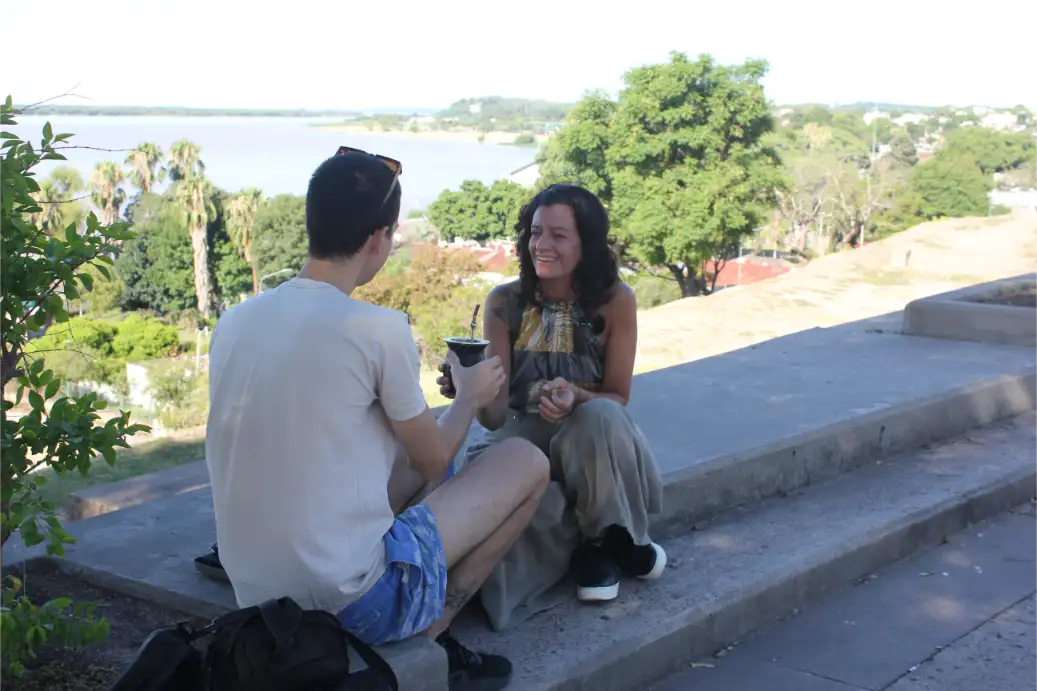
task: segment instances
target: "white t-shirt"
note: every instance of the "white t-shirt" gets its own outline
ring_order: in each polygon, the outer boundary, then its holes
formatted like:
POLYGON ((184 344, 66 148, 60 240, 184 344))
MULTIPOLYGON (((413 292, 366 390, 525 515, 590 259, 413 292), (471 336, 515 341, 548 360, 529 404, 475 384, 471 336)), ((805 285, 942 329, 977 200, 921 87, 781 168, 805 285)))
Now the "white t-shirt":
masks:
POLYGON ((220 558, 233 585, 239 608, 288 595, 305 607, 335 612, 364 594, 386 569, 383 539, 394 519, 386 490, 397 447, 387 417, 401 421, 419 416, 427 407, 419 382, 419 357, 405 314, 352 299, 328 283, 296 278, 233 307, 221 317, 214 331, 210 354, 210 408, 206 440, 206 458, 212 486, 220 558))

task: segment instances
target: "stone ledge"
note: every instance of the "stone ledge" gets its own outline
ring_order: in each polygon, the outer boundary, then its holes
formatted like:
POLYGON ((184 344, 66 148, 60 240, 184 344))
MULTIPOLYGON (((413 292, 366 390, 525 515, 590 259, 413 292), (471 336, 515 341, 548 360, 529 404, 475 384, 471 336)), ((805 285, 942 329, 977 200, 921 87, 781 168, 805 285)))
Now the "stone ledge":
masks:
MULTIPOLYGON (((865 466, 784 497, 733 510, 705 528, 662 542, 671 559, 665 575, 658 582, 623 581, 619 600, 597 606, 577 603, 568 582, 558 586, 560 604, 498 633, 490 632, 475 612, 466 612, 453 628, 466 645, 511 657, 516 668, 514 691, 639 691, 696 659, 702 659, 885 566, 941 541, 970 525, 1031 501, 1037 479, 1035 417, 1030 413, 948 443, 865 466)), ((1034 563, 1023 554, 1016 568, 1032 573, 1034 563)))
POLYGON ((912 301, 904 308, 903 325, 903 334, 908 335, 955 340, 981 342, 1006 345, 1031 346, 1037 345, 1037 310, 1027 307, 1020 307, 981 303, 979 299, 996 290, 1019 285, 1033 284, 1037 278, 1036 273, 969 287, 912 301))
POLYGON ((129 478, 120 481, 95 485, 70 493, 64 504, 66 517, 72 522, 131 507, 157 499, 203 488, 209 486, 209 476, 205 461, 200 460, 159 471, 129 478))
POLYGON ((963 434, 970 430, 1034 410, 1037 405, 1037 372, 1029 368, 1020 373, 987 379, 923 398, 906 402, 793 436, 756 448, 722 456, 664 475, 666 499, 663 513, 653 519, 653 527, 665 534, 677 533, 691 525, 748 502, 782 495, 885 457, 963 434))

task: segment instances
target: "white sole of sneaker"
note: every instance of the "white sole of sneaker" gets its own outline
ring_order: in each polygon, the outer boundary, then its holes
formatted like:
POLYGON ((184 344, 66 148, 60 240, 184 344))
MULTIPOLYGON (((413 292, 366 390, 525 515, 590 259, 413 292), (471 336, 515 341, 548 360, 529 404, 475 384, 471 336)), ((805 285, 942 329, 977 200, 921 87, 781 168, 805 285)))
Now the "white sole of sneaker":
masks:
POLYGON ((659 578, 665 570, 667 562, 667 556, 665 550, 659 545, 653 542, 651 545, 656 554, 656 558, 655 563, 652 569, 649 573, 638 577, 643 580, 654 580, 659 578))
POLYGON ((618 597, 619 589, 619 584, 617 583, 610 586, 592 587, 587 588, 577 587, 577 597, 580 601, 587 602, 600 602, 613 600, 618 597))

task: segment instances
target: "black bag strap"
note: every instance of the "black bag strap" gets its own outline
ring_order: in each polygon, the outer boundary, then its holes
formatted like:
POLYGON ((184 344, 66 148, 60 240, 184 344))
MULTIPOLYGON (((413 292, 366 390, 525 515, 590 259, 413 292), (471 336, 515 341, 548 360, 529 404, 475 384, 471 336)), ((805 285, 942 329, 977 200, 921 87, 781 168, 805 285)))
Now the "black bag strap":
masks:
POLYGON ((398 691, 398 681, 394 672, 389 664, 375 651, 369 646, 343 627, 342 631, 349 645, 353 647, 367 666, 377 671, 386 681, 389 685, 391 691, 398 691))
POLYGON ((259 611, 268 629, 275 639, 275 653, 290 649, 295 634, 302 620, 302 609, 294 600, 282 598, 267 600, 259 605, 259 611))

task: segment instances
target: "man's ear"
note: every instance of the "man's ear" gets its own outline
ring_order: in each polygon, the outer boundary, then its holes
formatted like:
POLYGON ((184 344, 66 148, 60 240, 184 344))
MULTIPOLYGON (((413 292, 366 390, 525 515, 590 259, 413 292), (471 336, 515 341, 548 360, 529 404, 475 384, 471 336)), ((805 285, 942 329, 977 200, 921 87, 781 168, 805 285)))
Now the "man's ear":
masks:
POLYGON ((392 241, 391 236, 389 235, 387 227, 377 228, 370 236, 365 244, 365 250, 372 255, 378 255, 382 250, 382 243, 392 241))

